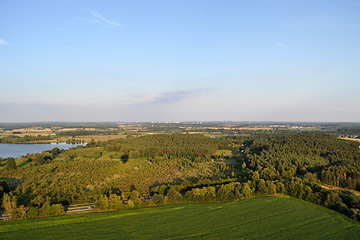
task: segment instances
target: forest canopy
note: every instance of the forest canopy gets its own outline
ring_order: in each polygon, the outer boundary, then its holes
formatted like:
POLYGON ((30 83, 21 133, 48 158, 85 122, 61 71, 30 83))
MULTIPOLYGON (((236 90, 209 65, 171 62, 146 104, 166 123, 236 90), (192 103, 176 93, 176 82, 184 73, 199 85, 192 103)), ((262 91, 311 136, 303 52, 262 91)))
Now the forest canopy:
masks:
MULTIPOLYGON (((60 204, 89 203, 94 201, 99 209, 119 209, 176 202, 227 201, 279 193, 293 196, 340 211, 355 219, 359 219, 359 197, 345 190, 360 190, 360 158, 359 143, 340 139, 333 135, 318 133, 281 132, 279 133, 258 133, 247 136, 234 135, 220 138, 211 138, 200 135, 178 134, 158 134, 98 142, 92 141, 86 147, 81 146, 66 151, 57 149, 40 153, 26 155, 26 164, 16 168, 9 163, 12 167, 1 169, 2 188, 0 192, 4 206, 20 206, 34 210, 54 205, 58 208, 60 204), (329 186, 344 189, 337 191, 328 190, 329 186)), ((17 217, 20 210, 16 210, 17 217)))

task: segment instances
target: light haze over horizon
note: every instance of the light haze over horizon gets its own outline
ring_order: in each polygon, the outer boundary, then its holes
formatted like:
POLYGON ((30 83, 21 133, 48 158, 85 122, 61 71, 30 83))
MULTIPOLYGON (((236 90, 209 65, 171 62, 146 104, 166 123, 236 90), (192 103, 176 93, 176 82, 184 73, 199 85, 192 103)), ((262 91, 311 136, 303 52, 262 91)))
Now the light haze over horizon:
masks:
POLYGON ((0 0, 0 122, 67 121, 137 121, 282 121, 333 122, 360 122, 360 0, 328 0, 310 1, 274 0, 220 1, 211 0, 157 1, 100 1, 70 0, 48 1, 43 0, 23 1, 0 0))

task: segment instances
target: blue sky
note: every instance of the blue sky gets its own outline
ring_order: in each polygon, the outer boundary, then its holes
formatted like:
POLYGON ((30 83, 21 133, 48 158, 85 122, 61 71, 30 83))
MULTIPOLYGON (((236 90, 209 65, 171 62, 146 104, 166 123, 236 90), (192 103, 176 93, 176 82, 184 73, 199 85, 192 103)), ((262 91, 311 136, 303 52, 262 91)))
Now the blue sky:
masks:
POLYGON ((277 0, 217 1, 213 0, 151 1, 92 1, 62 0, 52 1, 0 0, 0 122, 51 121, 206 121, 223 120, 246 121, 360 121, 360 0, 327 0, 307 1, 277 0))

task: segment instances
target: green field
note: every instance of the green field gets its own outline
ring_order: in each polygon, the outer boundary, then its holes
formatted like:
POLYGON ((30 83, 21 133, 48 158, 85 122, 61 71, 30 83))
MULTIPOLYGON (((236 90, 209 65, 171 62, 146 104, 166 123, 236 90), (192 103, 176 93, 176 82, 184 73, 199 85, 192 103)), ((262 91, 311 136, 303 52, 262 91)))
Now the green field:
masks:
POLYGON ((0 222, 0 239, 7 239, 197 239, 201 238, 206 239, 360 239, 360 224, 351 220, 336 212, 295 198, 276 196, 275 197, 259 198, 227 203, 186 204, 170 205, 159 207, 147 208, 117 212, 109 212, 80 214, 49 218, 19 220, 0 222))

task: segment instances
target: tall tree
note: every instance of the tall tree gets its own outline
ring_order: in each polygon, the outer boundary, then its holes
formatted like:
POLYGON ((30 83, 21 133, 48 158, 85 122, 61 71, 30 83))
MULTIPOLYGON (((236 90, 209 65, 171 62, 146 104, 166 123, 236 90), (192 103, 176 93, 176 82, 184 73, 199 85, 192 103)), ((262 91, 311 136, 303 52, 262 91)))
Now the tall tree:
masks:
POLYGON ((10 215, 10 218, 16 218, 17 208, 17 202, 16 197, 12 196, 12 194, 7 194, 5 193, 3 197, 3 205, 2 205, 5 210, 5 213, 10 215))
POLYGON ((16 163, 14 158, 10 157, 8 157, 6 163, 6 167, 9 169, 16 169, 16 163))

